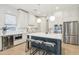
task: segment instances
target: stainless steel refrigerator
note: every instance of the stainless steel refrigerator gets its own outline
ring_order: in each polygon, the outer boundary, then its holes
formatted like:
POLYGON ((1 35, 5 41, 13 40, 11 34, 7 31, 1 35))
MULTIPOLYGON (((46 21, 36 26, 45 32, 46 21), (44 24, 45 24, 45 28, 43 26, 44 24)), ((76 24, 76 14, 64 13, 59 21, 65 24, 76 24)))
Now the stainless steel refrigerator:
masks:
POLYGON ((73 44, 79 44, 79 36, 78 38, 79 34, 79 25, 78 21, 72 21, 68 22, 64 22, 63 25, 63 41, 64 43, 73 44))

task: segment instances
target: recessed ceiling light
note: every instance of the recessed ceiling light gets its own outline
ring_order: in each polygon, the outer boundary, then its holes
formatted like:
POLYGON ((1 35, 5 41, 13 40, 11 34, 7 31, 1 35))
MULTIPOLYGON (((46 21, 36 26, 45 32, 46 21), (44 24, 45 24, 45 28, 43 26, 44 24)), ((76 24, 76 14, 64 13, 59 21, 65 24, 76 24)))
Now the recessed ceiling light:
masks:
POLYGON ((56 6, 56 10, 60 9, 58 8, 60 7, 56 6))

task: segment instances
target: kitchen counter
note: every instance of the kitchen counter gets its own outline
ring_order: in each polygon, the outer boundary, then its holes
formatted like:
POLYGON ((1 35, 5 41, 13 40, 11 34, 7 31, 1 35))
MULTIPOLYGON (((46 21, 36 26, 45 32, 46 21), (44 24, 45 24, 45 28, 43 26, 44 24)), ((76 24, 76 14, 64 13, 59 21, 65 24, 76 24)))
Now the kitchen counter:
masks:
POLYGON ((8 31, 4 34, 1 33, 0 36, 6 36, 11 35, 22 34, 24 32, 20 31, 8 31))
POLYGON ((26 35, 34 36, 43 37, 56 39, 60 39, 61 41, 62 37, 62 34, 50 33, 51 34, 39 33, 30 33, 32 34, 28 34, 26 35))

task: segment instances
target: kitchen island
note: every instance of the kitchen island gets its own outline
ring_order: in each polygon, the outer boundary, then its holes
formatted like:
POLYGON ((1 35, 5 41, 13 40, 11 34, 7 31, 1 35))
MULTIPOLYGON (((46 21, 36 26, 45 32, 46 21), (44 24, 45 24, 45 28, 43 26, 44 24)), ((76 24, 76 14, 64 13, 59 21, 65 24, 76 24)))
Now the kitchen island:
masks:
MULTIPOLYGON (((40 33, 33 33, 31 34, 27 34, 27 39, 31 40, 29 39, 39 40, 45 42, 51 43, 55 43, 55 46, 53 47, 46 47, 45 45, 41 44, 41 45, 33 43, 32 41, 31 43, 31 47, 35 47, 36 48, 45 50, 51 52, 56 55, 61 55, 61 43, 62 35, 60 34, 53 34, 55 33, 50 34, 40 33)), ((28 50, 30 48, 29 44, 30 45, 28 41, 28 48, 27 46, 28 50)), ((27 42, 27 41, 26 40, 26 42, 27 42)))

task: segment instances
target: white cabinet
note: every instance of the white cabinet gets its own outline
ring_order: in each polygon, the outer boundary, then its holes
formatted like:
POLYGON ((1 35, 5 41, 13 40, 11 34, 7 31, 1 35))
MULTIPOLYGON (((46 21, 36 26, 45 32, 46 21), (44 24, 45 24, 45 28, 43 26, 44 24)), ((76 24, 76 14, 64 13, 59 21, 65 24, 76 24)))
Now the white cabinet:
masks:
POLYGON ((40 28, 41 32, 46 32, 47 29, 46 22, 47 19, 43 17, 41 18, 42 22, 40 24, 40 28))
POLYGON ((4 14, 0 14, 0 30, 4 25, 4 21, 5 17, 4 14))
POLYGON ((28 13, 26 13, 22 11, 18 11, 18 12, 17 25, 19 27, 27 27, 28 23, 30 25, 36 25, 36 17, 35 16, 28 13))
POLYGON ((33 15, 29 14, 29 25, 36 25, 36 17, 33 15))
POLYGON ((17 27, 18 27, 22 28, 27 26, 28 22, 28 13, 26 13, 22 11, 18 11, 17 23, 17 27))
POLYGON ((17 27, 20 31, 20 28, 24 34, 25 32, 26 34, 27 30, 26 28, 29 26, 27 25, 30 25, 36 26, 37 25, 36 21, 36 17, 35 16, 28 13, 22 12, 24 11, 19 10, 18 12, 17 23, 17 27))
POLYGON ((4 27, 4 14, 0 14, 0 35, 2 35, 2 27, 4 27))
POLYGON ((2 50, 2 37, 0 35, 0 50, 2 50))

